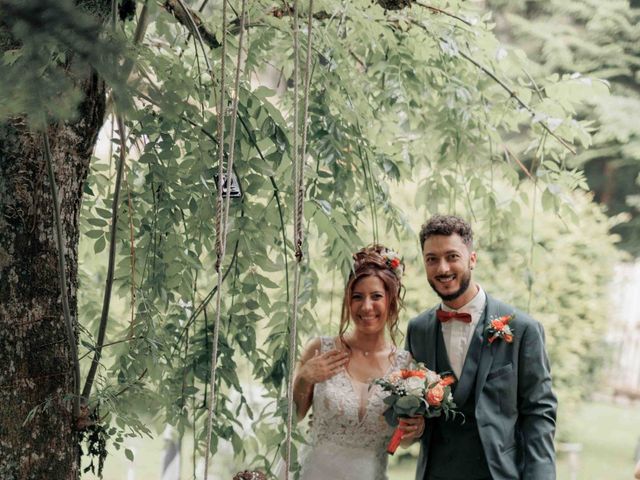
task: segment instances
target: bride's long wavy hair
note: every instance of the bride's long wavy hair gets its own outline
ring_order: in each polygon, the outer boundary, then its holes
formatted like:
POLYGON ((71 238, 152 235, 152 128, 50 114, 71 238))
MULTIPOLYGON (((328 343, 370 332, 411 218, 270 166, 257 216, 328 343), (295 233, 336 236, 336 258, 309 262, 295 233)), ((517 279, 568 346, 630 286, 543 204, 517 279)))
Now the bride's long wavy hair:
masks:
POLYGON ((356 284, 360 279, 370 276, 375 276, 383 282, 388 300, 386 327, 393 345, 397 347, 397 340, 400 333, 398 325, 399 319, 399 312, 402 307, 402 301, 404 294, 404 288, 398 273, 404 269, 390 266, 390 254, 397 255, 389 249, 379 244, 374 244, 360 250, 353 254, 354 263, 345 288, 338 336, 341 343, 350 348, 344 337, 351 323, 350 302, 356 284))

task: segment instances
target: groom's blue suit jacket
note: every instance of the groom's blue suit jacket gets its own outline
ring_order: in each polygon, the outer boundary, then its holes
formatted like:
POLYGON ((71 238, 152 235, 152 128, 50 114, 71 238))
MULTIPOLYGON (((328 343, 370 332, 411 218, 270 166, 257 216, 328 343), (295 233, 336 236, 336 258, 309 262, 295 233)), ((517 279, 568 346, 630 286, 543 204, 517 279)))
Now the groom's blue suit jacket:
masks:
MULTIPOLYGON (((555 480, 555 452, 553 442, 555 427, 557 400, 552 390, 549 363, 544 344, 544 331, 539 323, 524 313, 488 295, 484 313, 475 330, 460 378, 454 393, 454 401, 459 405, 464 404, 469 395, 475 395, 475 412, 479 433, 486 458, 493 480, 555 480), (512 344, 498 338, 491 345, 484 330, 489 320, 514 313, 516 317, 509 323, 514 335, 512 344), (471 391, 475 379, 476 383, 475 391, 471 391)), ((406 348, 418 362, 423 362, 430 370, 436 370, 436 342, 439 329, 434 308, 410 320, 406 340, 406 348)), ((431 438, 428 422, 422 440, 416 476, 416 480, 423 480, 426 475, 429 446, 431 438)))

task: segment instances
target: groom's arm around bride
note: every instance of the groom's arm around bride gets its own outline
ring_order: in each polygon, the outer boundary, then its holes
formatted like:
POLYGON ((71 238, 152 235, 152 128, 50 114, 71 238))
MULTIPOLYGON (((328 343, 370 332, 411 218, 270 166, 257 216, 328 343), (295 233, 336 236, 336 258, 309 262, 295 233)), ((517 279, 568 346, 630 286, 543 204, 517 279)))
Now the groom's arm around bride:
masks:
POLYGON ((555 462, 554 439, 557 402, 551 387, 550 367, 544 344, 544 332, 540 322, 487 294, 472 278, 477 256, 473 248, 472 230, 467 222, 455 216, 435 216, 422 227, 420 239, 428 282, 441 299, 441 304, 412 319, 407 330, 406 347, 416 360, 439 372, 453 371, 458 381, 454 384, 453 398, 466 420, 437 418, 429 422, 422 438, 416 480, 505 480, 510 479, 555 480, 555 462))

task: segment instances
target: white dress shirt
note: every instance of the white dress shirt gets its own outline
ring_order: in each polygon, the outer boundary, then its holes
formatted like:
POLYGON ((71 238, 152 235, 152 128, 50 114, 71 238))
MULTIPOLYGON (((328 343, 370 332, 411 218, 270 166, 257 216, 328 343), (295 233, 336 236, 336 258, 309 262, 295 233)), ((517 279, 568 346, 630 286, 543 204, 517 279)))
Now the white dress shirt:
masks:
POLYGON ((470 314, 472 321, 468 323, 453 319, 447 322, 442 323, 442 332, 450 364, 457 378, 460 379, 464 363, 473 334, 485 308, 486 300, 486 295, 482 288, 478 286, 478 292, 467 304, 456 310, 449 308, 443 302, 441 305, 442 310, 452 312, 452 311, 470 314))

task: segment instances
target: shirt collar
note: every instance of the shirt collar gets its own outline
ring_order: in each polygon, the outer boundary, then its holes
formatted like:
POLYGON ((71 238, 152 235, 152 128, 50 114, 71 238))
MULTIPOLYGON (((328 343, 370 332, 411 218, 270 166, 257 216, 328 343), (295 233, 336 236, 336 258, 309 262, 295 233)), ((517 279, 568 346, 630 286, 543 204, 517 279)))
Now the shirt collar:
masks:
POLYGON ((473 322, 475 323, 482 313, 484 309, 486 301, 486 294, 480 285, 478 285, 478 291, 474 297, 466 304, 458 309, 453 309, 441 302, 441 306, 442 310, 447 311, 453 311, 465 313, 469 313, 472 317, 473 322))

